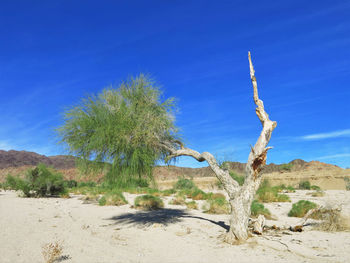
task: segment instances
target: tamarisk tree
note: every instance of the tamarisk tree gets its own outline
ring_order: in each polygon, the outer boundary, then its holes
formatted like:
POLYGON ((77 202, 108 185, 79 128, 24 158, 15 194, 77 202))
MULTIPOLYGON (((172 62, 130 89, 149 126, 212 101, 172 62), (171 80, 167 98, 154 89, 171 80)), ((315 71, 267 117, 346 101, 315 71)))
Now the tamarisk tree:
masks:
POLYGON ((207 162, 217 177, 221 182, 229 197, 229 202, 231 207, 230 224, 230 228, 225 240, 230 243, 237 241, 242 241, 248 239, 248 223, 251 212, 251 204, 262 180, 261 170, 266 163, 267 151, 273 147, 267 147, 272 133, 277 124, 275 121, 271 121, 264 108, 263 100, 259 100, 257 84, 255 73, 251 58, 250 52, 248 52, 248 56, 250 68, 250 75, 254 93, 253 98, 256 105, 256 113, 262 125, 262 130, 256 144, 251 149, 246 166, 245 173, 245 180, 243 185, 241 186, 231 177, 228 170, 221 167, 211 153, 207 152, 200 153, 192 149, 186 147, 179 141, 173 141, 173 143, 163 143, 164 147, 170 152, 169 159, 181 156, 191 156, 200 162, 207 161, 207 162))

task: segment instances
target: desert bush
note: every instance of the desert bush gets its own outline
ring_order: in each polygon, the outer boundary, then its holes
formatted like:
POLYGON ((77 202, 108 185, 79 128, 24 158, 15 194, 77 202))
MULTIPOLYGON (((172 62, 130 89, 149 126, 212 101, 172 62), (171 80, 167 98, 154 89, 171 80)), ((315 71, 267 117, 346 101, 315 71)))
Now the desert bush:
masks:
POLYGON ((321 197, 325 196, 325 193, 322 191, 314 191, 316 192, 312 192, 311 195, 313 197, 321 197))
POLYGON ((254 200, 251 205, 251 214, 253 217, 257 217, 259 215, 263 215, 267 218, 269 219, 271 218, 271 214, 269 210, 268 209, 264 207, 264 205, 260 203, 256 200, 254 200))
POLYGON ((113 190, 113 191, 108 192, 100 198, 99 199, 98 201, 101 206, 107 205, 114 206, 119 206, 124 205, 128 203, 125 198, 121 192, 117 190, 113 190))
POLYGON ((313 214, 313 218, 319 219, 323 221, 319 224, 315 226, 315 229, 330 232, 345 231, 349 231, 350 229, 350 218, 346 217, 342 214, 341 213, 341 209, 334 208, 330 207, 326 208, 322 208, 318 210, 313 214))
POLYGON ((317 204, 314 203, 310 201, 305 200, 301 200, 292 205, 292 209, 289 211, 288 216, 291 217, 304 217, 307 212, 311 209, 313 209, 317 207, 317 204))
POLYGON ((219 196, 221 197, 209 198, 207 201, 208 205, 209 205, 208 209, 206 209, 205 213, 214 214, 226 214, 230 213, 230 206, 228 202, 224 196, 219 196))
POLYGON ((189 179, 183 178, 180 177, 176 183, 175 182, 174 189, 179 190, 191 189, 196 187, 193 181, 189 179))
POLYGON ((52 263, 56 261, 60 258, 62 254, 63 248, 62 244, 60 242, 56 241, 55 243, 48 243, 43 246, 42 247, 42 254, 46 263, 52 263))
POLYGON ((299 184, 299 189, 309 190, 311 189, 311 185, 309 181, 301 181, 299 184))
POLYGON ((63 176, 52 169, 48 168, 44 164, 40 164, 35 168, 27 171, 25 179, 23 179, 9 175, 6 180, 6 183, 10 189, 19 190, 23 192, 26 197, 42 197, 50 195, 58 195, 66 193, 66 189, 64 183, 63 176))
POLYGON ((283 192, 293 193, 295 192, 295 188, 291 186, 287 186, 283 184, 278 186, 278 191, 280 192, 285 191, 283 192))
POLYGON ((321 191, 321 188, 320 187, 315 185, 311 185, 310 189, 312 190, 321 191))
POLYGON ((293 164, 292 163, 288 163, 286 164, 281 164, 279 168, 281 169, 279 170, 286 171, 291 171, 291 170, 293 166, 293 164))
POLYGON ((189 201, 191 202, 186 202, 185 204, 188 210, 189 209, 198 209, 197 203, 194 201, 189 201))
POLYGON ((280 189, 280 187, 278 186, 271 187, 268 181, 269 180, 264 180, 262 184, 260 186, 256 193, 256 197, 259 202, 267 203, 270 202, 290 202, 290 199, 288 195, 282 194, 279 193, 280 189))
POLYGON ((163 196, 169 196, 177 192, 176 191, 175 189, 167 189, 162 191, 161 192, 163 196))
POLYGON ((96 182, 91 181, 87 181, 85 182, 79 182, 77 185, 77 187, 96 187, 97 183, 96 185, 96 182))
POLYGON ((178 192, 170 202, 170 204, 177 205, 185 205, 186 201, 186 196, 180 192, 179 193, 178 192))
POLYGON ((188 198, 190 198, 194 200, 205 200, 206 198, 206 193, 198 188, 196 187, 194 187, 190 189, 184 189, 179 191, 180 194, 184 195, 188 198))
POLYGON ((346 190, 348 190, 349 192, 350 188, 350 177, 345 177, 344 180, 346 184, 346 190))
POLYGON ((149 210, 153 210, 163 208, 164 206, 164 204, 162 200, 158 197, 151 195, 143 195, 135 198, 134 205, 137 208, 149 210))
POLYGON ((64 181, 65 187, 70 188, 77 187, 78 185, 77 181, 73 180, 66 180, 64 181))

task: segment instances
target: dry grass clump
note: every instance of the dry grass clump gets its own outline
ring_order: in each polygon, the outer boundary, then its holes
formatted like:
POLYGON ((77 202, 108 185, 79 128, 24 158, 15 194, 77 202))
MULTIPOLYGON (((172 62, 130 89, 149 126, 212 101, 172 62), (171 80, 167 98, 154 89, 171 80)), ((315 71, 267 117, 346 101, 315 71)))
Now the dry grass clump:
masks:
POLYGON ((272 219, 271 213, 268 209, 264 207, 264 205, 260 203, 256 200, 254 200, 251 205, 251 216, 256 217, 258 217, 258 215, 263 215, 268 219, 272 219))
POLYGON ((186 196, 184 194, 178 193, 177 193, 174 198, 170 201, 170 204, 175 205, 185 205, 186 201, 186 196))
POLYGON ((57 241, 53 243, 48 243, 42 246, 42 254, 46 263, 52 263, 61 257, 63 249, 61 242, 57 241))
POLYGON ((196 209, 197 211, 198 208, 197 203, 194 201, 190 201, 192 202, 186 202, 185 204, 188 210, 189 209, 196 209))
POLYGON ((125 198, 121 192, 115 190, 107 193, 98 200, 100 206, 108 205, 113 206, 119 206, 124 205, 128 203, 125 198))
POLYGON ((312 192, 311 195, 313 197, 321 197, 325 196, 325 193, 322 191, 314 191, 316 192, 312 192))
POLYGON ((312 217, 316 219, 320 219, 323 221, 315 227, 318 230, 330 232, 345 231, 350 231, 350 218, 343 215, 340 208, 332 208, 328 207, 326 208, 322 208, 313 213, 312 217))
POLYGON ((208 199, 207 202, 209 206, 206 210, 205 213, 214 214, 229 214, 230 212, 230 207, 228 202, 225 197, 217 197, 219 198, 208 199))
POLYGON ((256 193, 256 199, 260 202, 264 203, 275 202, 290 202, 290 199, 288 195, 278 193, 281 191, 281 187, 277 186, 270 186, 268 180, 264 180, 260 187, 259 188, 256 193))
POLYGON ((159 209, 164 207, 164 204, 162 200, 158 197, 151 195, 143 195, 135 198, 134 204, 135 208, 143 209, 148 210, 154 210, 159 209))

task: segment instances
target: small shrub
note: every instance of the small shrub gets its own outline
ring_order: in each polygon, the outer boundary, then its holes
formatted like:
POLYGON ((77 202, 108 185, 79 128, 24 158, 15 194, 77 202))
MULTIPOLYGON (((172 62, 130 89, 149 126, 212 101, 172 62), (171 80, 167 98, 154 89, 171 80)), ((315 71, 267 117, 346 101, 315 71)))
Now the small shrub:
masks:
POLYGON ((324 208, 317 210, 314 217, 323 221, 315 227, 318 231, 319 230, 330 232, 345 231, 349 231, 350 229, 350 218, 348 218, 341 214, 341 209, 327 208, 324 208))
POLYGON ((205 212, 205 213, 214 214, 226 214, 230 213, 230 207, 228 202, 225 197, 216 197, 218 198, 208 199, 207 203, 208 202, 209 207, 205 212))
POLYGON ((46 263, 52 263, 56 261, 60 258, 62 254, 63 248, 60 242, 56 241, 55 243, 49 243, 45 244, 42 248, 42 254, 46 263))
POLYGON ((306 200, 301 200, 292 205, 292 209, 289 211, 288 216, 291 217, 304 217, 307 212, 311 209, 313 209, 317 207, 318 206, 314 203, 306 200))
POLYGON ((313 197, 322 197, 326 194, 322 191, 315 191, 317 192, 312 192, 311 195, 313 197))
POLYGON ((159 209, 164 207, 164 204, 162 200, 158 197, 150 195, 143 195, 135 198, 134 204, 136 208, 144 209, 148 210, 152 210, 159 209))
POLYGON ((63 183, 65 183, 65 187, 70 188, 77 187, 78 185, 77 181, 73 180, 67 180, 63 183))
POLYGON ((299 189, 309 190, 311 189, 311 185, 309 181, 301 181, 299 184, 299 189))
POLYGON ((178 193, 177 193, 174 198, 170 201, 170 204, 177 205, 185 205, 186 197, 184 194, 178 193))
POLYGON ((190 198, 194 200, 205 200, 206 198, 206 193, 198 188, 197 187, 193 187, 195 188, 180 190, 182 191, 178 192, 184 195, 188 198, 190 198))
POLYGON ((26 174, 26 178, 22 179, 18 177, 14 177, 9 174, 7 178, 6 183, 10 189, 17 190, 21 190, 25 196, 30 197, 42 197, 50 195, 58 195, 66 193, 65 185, 64 183, 63 176, 52 169, 48 168, 43 164, 39 164, 36 168, 28 170, 26 174))
POLYGON ((237 174, 231 171, 229 172, 231 173, 229 173, 232 178, 236 181, 237 181, 240 186, 242 186, 244 184, 245 178, 244 176, 237 175, 237 174))
POLYGON ((189 209, 198 209, 197 203, 194 201, 190 201, 192 202, 186 202, 185 204, 188 210, 189 209))
POLYGON ((315 185, 311 185, 310 189, 312 190, 321 191, 321 188, 320 187, 315 185))
POLYGON ((291 186, 287 186, 283 184, 278 186, 279 192, 284 192, 282 191, 289 193, 293 193, 295 192, 295 188, 291 186))
POLYGON ((107 201, 105 196, 103 196, 98 200, 100 201, 98 201, 100 206, 105 206, 107 202, 107 201))
POLYGON ((77 187, 96 187, 96 182, 91 181, 87 181, 85 182, 79 182, 77 185, 77 187))
POLYGON ((177 191, 174 189, 168 189, 161 191, 161 192, 163 196, 169 196, 175 193, 177 191))
POLYGON ((256 200, 254 200, 251 205, 251 215, 255 217, 257 217, 259 215, 264 215, 266 218, 271 219, 271 215, 270 211, 266 208, 265 208, 263 204, 260 203, 256 200))
POLYGON ((344 180, 346 184, 346 190, 350 191, 350 177, 345 177, 344 180))
POLYGON ((290 199, 288 195, 283 194, 279 194, 281 188, 278 186, 271 187, 268 181, 269 180, 264 180, 260 187, 259 188, 256 193, 256 197, 259 202, 267 203, 270 202, 290 202, 290 199))
POLYGON ((174 186, 174 189, 181 190, 186 189, 190 189, 195 188, 195 185, 193 181, 188 179, 182 178, 178 178, 178 180, 174 186))
POLYGON ((122 193, 116 190, 114 190, 109 192, 108 192, 98 200, 99 204, 99 205, 103 206, 104 205, 115 206, 119 206, 124 205, 128 203, 122 193))
POLYGON ((286 163, 288 164, 283 164, 279 166, 280 170, 285 171, 291 171, 291 170, 293 166, 293 164, 291 163, 286 163))

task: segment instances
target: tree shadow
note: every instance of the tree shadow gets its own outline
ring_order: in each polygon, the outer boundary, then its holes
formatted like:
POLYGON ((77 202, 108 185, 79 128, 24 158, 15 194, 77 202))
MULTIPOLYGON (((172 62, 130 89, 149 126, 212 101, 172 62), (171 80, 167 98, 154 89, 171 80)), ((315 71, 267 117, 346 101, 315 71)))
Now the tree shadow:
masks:
POLYGON ((230 227, 223 221, 216 221, 202 217, 189 214, 186 210, 178 209, 161 209, 159 210, 142 211, 138 211, 135 213, 127 213, 109 218, 106 220, 111 220, 115 221, 115 224, 128 224, 136 226, 141 226, 146 227, 151 226, 154 224, 162 224, 166 226, 170 224, 173 224, 181 222, 183 218, 191 218, 195 219, 204 220, 219 226, 223 228, 228 231, 230 227))

